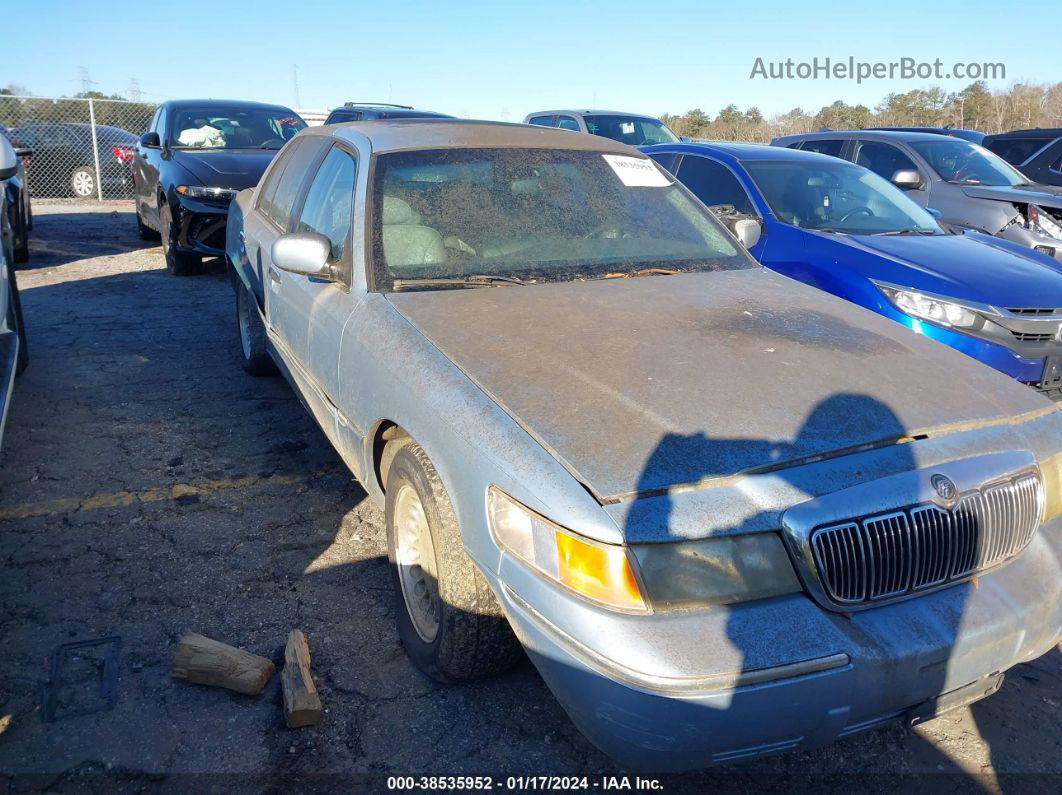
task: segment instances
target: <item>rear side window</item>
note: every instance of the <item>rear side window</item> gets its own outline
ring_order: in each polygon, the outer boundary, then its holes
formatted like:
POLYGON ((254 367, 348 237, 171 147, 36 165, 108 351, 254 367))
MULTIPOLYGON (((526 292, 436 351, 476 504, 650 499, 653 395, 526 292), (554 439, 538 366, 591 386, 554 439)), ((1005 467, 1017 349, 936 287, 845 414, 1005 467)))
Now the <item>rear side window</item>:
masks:
POLYGON ((857 141, 856 146, 856 156, 854 160, 856 164, 864 167, 890 181, 898 170, 917 170, 915 163, 897 147, 884 143, 872 141, 857 141))
POLYGON ((1004 138, 991 141, 987 148, 1013 165, 1020 165, 1054 139, 1048 138, 1004 138))
POLYGON ((326 124, 330 124, 347 122, 360 120, 362 114, 358 111, 336 110, 331 113, 326 120, 326 124))
POLYGON ((747 193, 733 173, 721 163, 701 156, 687 155, 682 160, 677 176, 682 183, 707 206, 733 205, 738 212, 752 214, 756 212, 752 205, 747 193))
POLYGON ((270 175, 269 180, 265 186, 259 207, 262 213, 281 229, 287 229, 292 209, 311 164, 321 147, 320 142, 312 139, 302 139, 291 144, 292 149, 283 153, 284 161, 270 175))
POLYGON ((801 151, 806 151, 815 152, 836 157, 840 157, 843 150, 845 141, 842 139, 816 139, 804 141, 800 147, 801 151))
POLYGON ((559 116, 556 126, 561 129, 576 131, 580 130, 579 124, 575 118, 568 116, 559 116))
POLYGON ((661 167, 673 175, 676 174, 677 167, 682 155, 678 153, 655 153, 650 155, 650 158, 654 160, 661 167))
POLYGON ((356 162, 353 156, 335 146, 322 162, 309 188, 297 227, 297 232, 310 232, 320 234, 328 238, 331 244, 332 261, 342 260, 349 239, 352 219, 352 207, 356 170, 356 162))

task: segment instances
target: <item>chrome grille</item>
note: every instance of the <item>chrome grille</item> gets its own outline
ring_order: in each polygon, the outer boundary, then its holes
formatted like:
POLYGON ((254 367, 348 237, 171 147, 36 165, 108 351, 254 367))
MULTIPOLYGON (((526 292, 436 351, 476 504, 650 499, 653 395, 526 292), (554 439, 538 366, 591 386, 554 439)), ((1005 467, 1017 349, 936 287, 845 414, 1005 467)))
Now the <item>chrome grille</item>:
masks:
POLYGON ((1029 333, 1010 330, 1014 337, 1020 342, 1049 342, 1055 339, 1055 333, 1029 333))
POLYGON ((1032 316, 1055 315, 1062 315, 1062 309, 1050 308, 1008 308, 1007 311, 1016 315, 1032 316))
POLYGON ((1041 519, 1042 485, 1038 474, 1029 473, 962 495, 950 511, 930 502, 816 529, 811 536, 811 547, 819 577, 829 598, 841 606, 886 601, 960 580, 1015 556, 1029 543, 1041 519))

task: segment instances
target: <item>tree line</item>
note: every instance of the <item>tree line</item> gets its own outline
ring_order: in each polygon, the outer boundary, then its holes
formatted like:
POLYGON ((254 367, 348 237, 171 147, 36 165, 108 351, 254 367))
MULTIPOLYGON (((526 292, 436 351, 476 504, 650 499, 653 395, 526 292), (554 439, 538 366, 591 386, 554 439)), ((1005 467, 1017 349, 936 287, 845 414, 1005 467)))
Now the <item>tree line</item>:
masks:
POLYGON ((132 102, 119 95, 106 95, 95 90, 57 99, 30 96, 27 90, 19 86, 10 85, 0 89, 0 124, 10 128, 33 122, 88 123, 90 118, 87 99, 93 99, 93 113, 97 124, 117 127, 136 133, 143 131, 154 113, 155 107, 154 103, 132 102))
POLYGON ((975 81, 961 91, 949 93, 938 87, 933 87, 886 95, 873 109, 861 104, 851 105, 839 100, 812 114, 799 107, 766 119, 756 106, 742 110, 735 104, 727 105, 714 118, 698 108, 679 115, 665 113, 661 117, 675 133, 693 138, 767 142, 775 136, 815 131, 821 129, 859 129, 878 126, 918 126, 963 128, 995 133, 1021 128, 1044 127, 1062 127, 1062 82, 1050 84, 1017 83, 1007 89, 991 92, 984 81, 975 81))

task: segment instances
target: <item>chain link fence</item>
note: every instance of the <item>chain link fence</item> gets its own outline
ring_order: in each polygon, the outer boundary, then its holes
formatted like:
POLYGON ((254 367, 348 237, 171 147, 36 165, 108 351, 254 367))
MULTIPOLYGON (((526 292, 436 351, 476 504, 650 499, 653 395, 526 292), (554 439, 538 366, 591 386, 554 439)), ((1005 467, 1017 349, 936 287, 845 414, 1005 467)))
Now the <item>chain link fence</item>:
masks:
POLYGON ((132 166, 135 144, 140 133, 146 129, 156 106, 150 103, 105 99, 58 98, 0 95, 0 125, 23 157, 31 195, 37 197, 72 197, 81 200, 131 199, 133 195, 132 166))

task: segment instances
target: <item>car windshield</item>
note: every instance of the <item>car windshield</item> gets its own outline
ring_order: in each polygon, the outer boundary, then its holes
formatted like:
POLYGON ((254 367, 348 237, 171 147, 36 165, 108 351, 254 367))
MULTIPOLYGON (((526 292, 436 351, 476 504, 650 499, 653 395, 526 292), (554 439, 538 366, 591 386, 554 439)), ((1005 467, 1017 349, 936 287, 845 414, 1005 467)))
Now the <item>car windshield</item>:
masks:
POLYGON ((742 269, 758 266, 701 204, 644 156, 583 151, 521 148, 423 150, 379 155, 373 177, 373 236, 376 289, 409 289, 417 279, 490 282, 503 279, 523 282, 564 281, 680 272, 742 269))
POLYGON ((169 133, 170 145, 175 148, 206 149, 261 148, 268 149, 278 149, 306 126, 305 122, 290 110, 247 108, 237 106, 229 108, 215 107, 177 107, 172 110, 173 118, 169 133))
POLYGON ((660 121, 655 119, 635 116, 613 115, 588 115, 583 117, 589 132, 632 146, 639 146, 675 142, 679 139, 660 121))
POLYGON ((834 162, 816 161, 746 161, 742 163, 778 220, 800 228, 847 234, 944 234, 933 217, 881 177, 866 169, 840 160, 834 162))
POLYGON ((915 141, 909 145, 925 159, 941 179, 954 184, 997 186, 1014 186, 1028 184, 1028 179, 998 156, 980 146, 965 141, 945 138, 940 141, 915 141))

